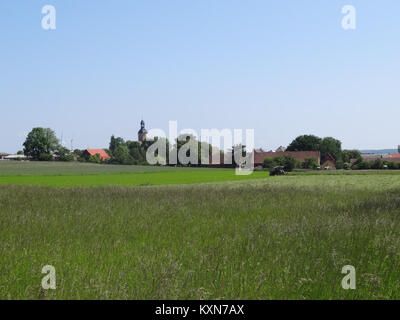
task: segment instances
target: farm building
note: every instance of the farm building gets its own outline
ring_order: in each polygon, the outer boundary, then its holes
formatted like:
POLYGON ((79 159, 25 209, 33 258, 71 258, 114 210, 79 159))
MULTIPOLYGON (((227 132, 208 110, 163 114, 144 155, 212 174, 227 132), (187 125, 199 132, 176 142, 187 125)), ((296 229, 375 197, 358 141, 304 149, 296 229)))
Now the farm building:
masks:
POLYGON ((331 169, 336 169, 335 162, 335 160, 333 156, 329 153, 327 153, 323 160, 323 162, 321 166, 322 168, 331 169))
MULTIPOLYGON (((264 159, 269 158, 273 158, 287 155, 291 155, 295 158, 301 162, 304 162, 306 159, 311 158, 315 159, 320 166, 321 162, 321 156, 319 151, 281 151, 277 152, 269 151, 267 152, 260 150, 255 149, 254 152, 254 165, 255 167, 263 165, 264 159)), ((226 153, 225 155, 221 154, 219 163, 212 163, 212 160, 210 156, 209 162, 209 166, 216 167, 232 167, 231 161, 232 157, 232 153, 226 153)), ((328 166, 333 169, 335 168, 335 162, 333 157, 330 155, 326 157, 324 162, 324 166, 328 166)))
POLYGON ((289 151, 281 152, 283 151, 277 152, 257 152, 255 149, 254 156, 254 166, 259 166, 263 164, 265 158, 273 158, 281 156, 290 155, 292 156, 301 162, 303 162, 308 158, 312 158, 316 160, 319 165, 321 162, 321 156, 319 151, 289 151))
POLYGON ((363 160, 369 162, 375 161, 376 160, 380 160, 388 162, 393 162, 400 163, 400 154, 391 154, 385 153, 387 154, 378 154, 366 153, 362 153, 361 155, 363 160))
POLYGON ((86 159, 89 159, 90 156, 95 156, 97 153, 100 157, 101 161, 103 161, 107 160, 111 158, 106 152, 104 149, 87 149, 83 152, 82 156, 86 159))
POLYGON ((28 157, 24 155, 17 154, 15 155, 8 155, 4 157, 4 160, 28 160, 28 157))
POLYGON ((10 155, 8 153, 0 152, 0 160, 5 160, 5 156, 6 157, 10 155))

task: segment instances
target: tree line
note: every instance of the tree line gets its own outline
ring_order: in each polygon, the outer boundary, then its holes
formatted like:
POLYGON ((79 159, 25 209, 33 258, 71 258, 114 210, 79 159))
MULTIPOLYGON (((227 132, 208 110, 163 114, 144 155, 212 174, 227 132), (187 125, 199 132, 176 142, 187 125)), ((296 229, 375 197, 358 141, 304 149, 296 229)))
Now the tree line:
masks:
MULTIPOLYGON (((146 153, 149 147, 159 139, 165 139, 165 144, 167 149, 177 153, 183 152, 187 157, 196 157, 198 165, 202 163, 202 154, 201 150, 208 150, 210 159, 212 155, 212 146, 205 142, 197 141, 195 136, 188 134, 182 134, 172 143, 165 138, 155 138, 151 141, 140 142, 128 140, 126 141, 120 137, 111 136, 108 149, 104 149, 111 158, 104 162, 111 164, 138 165, 148 165, 146 158, 146 153), (190 149, 186 147, 189 141, 195 144, 195 154, 191 156, 190 149)), ((332 137, 321 138, 314 135, 301 135, 294 139, 287 148, 287 151, 320 151, 322 164, 328 159, 328 153, 335 159, 335 165, 337 169, 382 169, 386 168, 393 169, 400 169, 400 163, 386 161, 379 159, 369 162, 363 159, 359 150, 342 150, 342 145, 341 141, 332 137), (355 159, 351 164, 351 159, 355 159)), ((77 161, 98 163, 102 162, 99 155, 84 157, 84 150, 76 149, 72 152, 63 146, 52 129, 38 127, 32 129, 29 133, 23 145, 24 146, 23 153, 27 156, 34 160, 45 161, 50 161, 54 160, 61 161, 77 161)), ((309 158, 302 162, 289 155, 285 155, 271 159, 265 159, 263 166, 269 168, 276 166, 283 166, 286 170, 290 171, 295 168, 314 169, 320 166, 315 159, 309 158)), ((166 152, 166 157, 165 162, 169 164, 169 152, 166 152)), ((179 156, 177 160, 177 165, 192 165, 179 162, 179 156)), ((245 146, 241 146, 243 155, 246 153, 245 146)), ((224 155, 223 150, 219 154, 224 155)))

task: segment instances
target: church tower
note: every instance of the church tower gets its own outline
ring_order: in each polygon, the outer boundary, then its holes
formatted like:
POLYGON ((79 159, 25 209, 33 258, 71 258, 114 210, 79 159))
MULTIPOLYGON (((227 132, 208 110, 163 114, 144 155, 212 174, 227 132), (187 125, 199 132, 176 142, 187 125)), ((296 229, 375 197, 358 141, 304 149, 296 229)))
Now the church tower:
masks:
POLYGON ((147 130, 145 128, 145 122, 142 120, 140 124, 141 127, 139 131, 138 132, 138 140, 141 144, 142 143, 146 140, 147 133, 147 130))

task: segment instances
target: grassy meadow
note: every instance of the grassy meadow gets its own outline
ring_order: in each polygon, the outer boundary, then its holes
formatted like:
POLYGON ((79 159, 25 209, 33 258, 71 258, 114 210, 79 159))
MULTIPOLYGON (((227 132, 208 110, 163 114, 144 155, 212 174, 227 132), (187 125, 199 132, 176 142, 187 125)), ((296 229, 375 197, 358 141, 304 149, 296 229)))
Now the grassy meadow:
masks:
POLYGON ((161 168, 128 167, 112 168, 104 166, 88 169, 89 174, 85 174, 86 167, 50 168, 43 164, 27 163, 21 171, 0 164, 0 235, 0 299, 400 299, 400 175, 395 172, 376 173, 297 174, 279 177, 267 177, 264 171, 240 181, 228 178, 232 170, 161 168), (92 182, 95 177, 129 176, 129 182, 146 175, 155 177, 151 186, 120 185, 100 185, 88 187, 65 183, 61 187, 43 182, 54 177, 62 181, 77 177, 92 182), (49 264, 56 268, 57 290, 41 289, 42 267, 49 264), (357 290, 344 290, 341 286, 343 265, 352 265, 356 268, 357 290), (162 175, 178 176, 176 183, 164 183, 162 175), (215 175, 213 180, 192 178, 203 175, 215 175), (18 184, 10 178, 31 179, 18 184), (31 182, 36 179, 43 181, 38 186, 31 182))
POLYGON ((39 162, 35 163, 28 163, 26 168, 23 163, 21 167, 24 168, 19 175, 15 174, 17 168, 12 165, 8 164, 2 168, 2 163, 0 163, 0 184, 35 185, 62 187, 67 187, 86 186, 90 187, 97 186, 138 186, 161 185, 184 184, 229 181, 251 179, 266 178, 269 174, 266 172, 254 172, 250 175, 235 175, 235 170, 219 169, 195 168, 163 167, 141 166, 133 166, 86 164, 75 163, 67 164, 51 163, 47 165, 39 162), (87 175, 83 173, 86 168, 89 172, 87 175), (35 165, 37 165, 37 170, 33 170, 35 165))

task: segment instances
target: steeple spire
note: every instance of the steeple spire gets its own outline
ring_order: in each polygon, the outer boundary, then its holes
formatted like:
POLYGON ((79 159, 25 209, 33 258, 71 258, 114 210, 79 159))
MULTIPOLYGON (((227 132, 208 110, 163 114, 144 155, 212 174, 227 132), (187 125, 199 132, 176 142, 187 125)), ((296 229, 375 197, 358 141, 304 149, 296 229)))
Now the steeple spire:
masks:
POLYGON ((142 119, 140 123, 140 130, 138 132, 138 141, 141 143, 146 140, 147 130, 145 128, 145 123, 143 119, 142 119))

